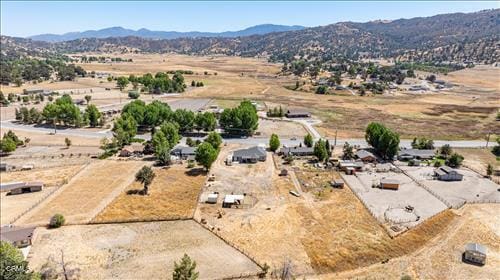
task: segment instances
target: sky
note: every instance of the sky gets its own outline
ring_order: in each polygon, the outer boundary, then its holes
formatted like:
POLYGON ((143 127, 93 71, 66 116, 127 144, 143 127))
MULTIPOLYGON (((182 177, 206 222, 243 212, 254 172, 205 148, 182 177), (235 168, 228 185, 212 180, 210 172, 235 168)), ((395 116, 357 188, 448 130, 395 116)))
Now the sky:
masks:
POLYGON ((346 2, 317 2, 253 1, 249 2, 237 1, 233 2, 227 1, 160 2, 130 1, 126 2, 108 1, 59 1, 45 2, 23 1, 9 1, 1 0, 1 35, 23 37, 47 33, 61 34, 67 32, 91 30, 117 26, 133 29, 145 28, 158 31, 195 31, 216 32, 240 30, 254 25, 267 23, 289 25, 300 25, 309 27, 330 24, 342 21, 350 21, 363 22, 380 19, 392 19, 432 16, 437 14, 459 12, 472 12, 487 9, 500 8, 500 2, 493 1, 487 2, 472 1, 468 2, 428 2, 424 1, 402 2, 388 1, 382 2, 366 1, 346 2))

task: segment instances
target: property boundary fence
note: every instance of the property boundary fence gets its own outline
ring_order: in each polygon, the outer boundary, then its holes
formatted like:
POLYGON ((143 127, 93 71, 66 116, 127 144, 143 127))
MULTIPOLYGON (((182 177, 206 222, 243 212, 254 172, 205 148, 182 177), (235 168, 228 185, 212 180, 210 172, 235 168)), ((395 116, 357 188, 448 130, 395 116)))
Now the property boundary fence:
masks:
MULTIPOLYGON (((238 246, 234 243, 226 239, 221 235, 215 231, 210 228, 206 225, 195 219, 193 219, 194 221, 203 227, 203 228, 212 233, 225 243, 230 246, 232 247, 247 257, 253 262, 261 269, 262 269, 263 271, 264 265, 259 263, 254 256, 253 256, 247 251, 238 246)), ((253 274, 256 276, 260 274, 260 273, 261 272, 253 274)), ((225 279, 234 279, 232 278, 222 278, 225 279)))
POLYGON ((51 195, 57 191, 60 187, 60 186, 56 187, 53 187, 53 189, 37 201, 37 202, 27 209, 20 214, 16 216, 13 220, 9 222, 9 224, 13 224, 23 216, 36 207, 51 195))
POLYGON ((363 198, 355 191, 353 190, 346 179, 344 174, 340 173, 341 176, 344 181, 351 191, 358 199, 372 216, 380 223, 384 223, 385 222, 381 220, 381 218, 376 215, 367 204, 363 198))

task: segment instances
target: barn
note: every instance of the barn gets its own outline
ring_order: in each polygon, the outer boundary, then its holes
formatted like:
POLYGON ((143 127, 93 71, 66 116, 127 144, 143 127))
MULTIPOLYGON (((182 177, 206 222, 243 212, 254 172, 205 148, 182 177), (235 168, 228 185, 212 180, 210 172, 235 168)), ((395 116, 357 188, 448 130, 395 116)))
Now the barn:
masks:
POLYGON ((43 182, 12 182, 10 183, 0 184, 0 191, 3 192, 8 192, 8 194, 13 195, 25 193, 41 191, 42 190, 44 185, 43 182))
POLYGON ((442 166, 435 170, 435 175, 438 180, 445 181, 460 181, 463 179, 463 175, 459 173, 455 170, 448 166, 442 166))
POLYGON ((399 189, 399 184, 400 184, 398 180, 392 179, 382 179, 380 182, 380 186, 382 189, 386 189, 397 190, 399 189))

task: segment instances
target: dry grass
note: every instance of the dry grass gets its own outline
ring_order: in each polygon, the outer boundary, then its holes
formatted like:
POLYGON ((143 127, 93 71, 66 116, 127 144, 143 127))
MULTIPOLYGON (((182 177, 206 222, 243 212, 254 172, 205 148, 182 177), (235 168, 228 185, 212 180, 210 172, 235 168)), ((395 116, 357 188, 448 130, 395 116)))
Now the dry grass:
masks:
POLYGON ((92 222, 134 221, 167 220, 169 219, 188 218, 192 217, 197 201, 198 196, 206 177, 204 172, 200 169, 186 169, 185 165, 174 165, 167 169, 155 169, 156 176, 150 188, 149 195, 127 194, 127 192, 132 192, 142 190, 142 185, 137 182, 133 183, 98 215, 92 222))
POLYGON ((131 183, 136 172, 144 163, 137 161, 115 161, 103 160, 92 163, 70 180, 68 184, 64 186, 48 199, 34 209, 17 222, 17 224, 38 224, 42 225, 47 224, 49 220, 54 214, 59 213, 65 217, 67 223, 86 223, 118 195, 123 188, 131 183))
POLYGON ((24 171, 19 171, 2 173, 2 176, 0 176, 0 181, 3 183, 17 181, 42 181, 46 187, 54 186, 58 186, 68 182, 70 178, 74 176, 82 167, 82 165, 70 165, 54 168, 37 169, 24 171))

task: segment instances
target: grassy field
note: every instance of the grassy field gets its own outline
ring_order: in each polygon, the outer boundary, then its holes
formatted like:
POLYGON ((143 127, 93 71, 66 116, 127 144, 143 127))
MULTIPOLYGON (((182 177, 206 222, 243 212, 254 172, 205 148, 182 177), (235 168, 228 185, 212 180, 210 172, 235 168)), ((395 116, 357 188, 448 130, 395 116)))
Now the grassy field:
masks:
POLYGON ((135 182, 130 185, 91 222, 135 221, 143 221, 188 218, 192 217, 197 201, 198 196, 206 177, 204 172, 199 168, 195 169, 187 169, 185 165, 174 165, 166 169, 155 169, 156 176, 151 186, 149 195, 129 194, 126 193, 142 190, 143 186, 139 183, 135 182))
POLYGON ((68 182, 70 178, 74 176, 84 166, 80 165, 68 165, 66 166, 31 170, 10 172, 2 173, 2 176, 0 178, 0 182, 4 183, 16 181, 42 181, 44 184, 44 186, 59 186, 63 184, 68 182))
POLYGON ((144 163, 137 161, 119 161, 103 160, 92 163, 70 180, 68 184, 64 186, 42 203, 20 219, 16 224, 22 225, 27 224, 45 225, 54 214, 59 213, 65 217, 67 223, 86 223, 95 215, 118 195, 125 187, 131 183, 136 172, 144 163))
POLYGON ((260 268, 248 258, 193 221, 170 221, 166 222, 106 224, 102 225, 85 225, 67 226, 52 230, 41 228, 37 229, 34 244, 31 249, 29 261, 30 268, 40 271, 46 263, 52 268, 59 277, 63 278, 62 267, 59 263, 63 253, 67 272, 73 275, 72 279, 163 279, 171 277, 175 262, 179 262, 184 254, 188 254, 197 264, 196 270, 199 274, 199 279, 221 279, 248 273, 254 274, 260 272, 260 268))

